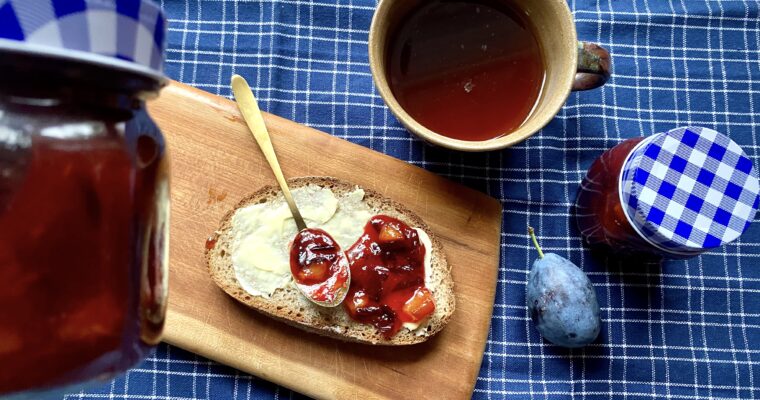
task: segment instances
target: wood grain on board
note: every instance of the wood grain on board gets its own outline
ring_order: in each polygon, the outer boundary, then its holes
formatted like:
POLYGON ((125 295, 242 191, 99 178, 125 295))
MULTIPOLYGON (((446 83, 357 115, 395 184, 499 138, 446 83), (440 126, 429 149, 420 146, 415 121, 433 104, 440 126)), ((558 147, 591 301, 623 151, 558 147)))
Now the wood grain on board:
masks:
POLYGON ((148 108, 163 131, 167 141, 171 163, 172 212, 170 251, 170 294, 164 341, 317 398, 411 398, 470 398, 477 377, 488 333, 498 271, 501 207, 497 200, 404 162, 285 119, 267 114, 265 120, 286 177, 329 175, 373 189, 404 204, 423 218, 443 244, 454 277, 457 307, 449 325, 436 337, 420 345, 391 347, 349 344, 307 333, 267 318, 233 300, 214 284, 208 275, 203 255, 206 238, 216 229, 222 216, 242 198, 263 185, 275 184, 274 178, 233 102, 173 81, 148 108))

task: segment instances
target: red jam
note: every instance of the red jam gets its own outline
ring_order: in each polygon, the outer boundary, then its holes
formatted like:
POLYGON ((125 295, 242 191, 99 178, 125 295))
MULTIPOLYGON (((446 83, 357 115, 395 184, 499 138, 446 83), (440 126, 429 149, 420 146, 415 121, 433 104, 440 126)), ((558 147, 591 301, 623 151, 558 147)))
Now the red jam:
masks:
POLYGON ((83 139, 50 138, 40 135, 32 137, 30 149, 9 155, 24 161, 11 165, 0 148, 0 171, 9 165, 10 179, 0 176, 0 310, 0 364, 11 367, 0 373, 0 393, 66 384, 99 376, 109 376, 134 364, 147 352, 147 347, 157 343, 163 325, 165 220, 159 210, 166 204, 158 195, 160 185, 165 185, 167 174, 162 151, 147 164, 140 165, 138 156, 116 124, 102 135, 83 139))
POLYGON ((582 234, 589 245, 605 245, 617 252, 630 253, 647 253, 657 255, 664 255, 648 243, 636 232, 627 219, 620 199, 619 190, 620 173, 629 154, 643 138, 632 138, 621 143, 604 153, 593 163, 581 185, 577 200, 577 221, 582 234))
POLYGON ((379 215, 371 218, 364 228, 364 233, 359 239, 347 252, 351 270, 351 284, 344 305, 350 317, 358 322, 372 324, 387 338, 393 337, 405 322, 418 323, 428 316, 436 309, 431 292, 425 286, 424 258, 426 250, 415 230, 397 219, 387 216, 379 215))
POLYGON ((296 282, 304 293, 317 302, 333 303, 344 294, 339 290, 346 285, 349 275, 348 262, 344 253, 337 242, 328 233, 320 229, 305 229, 297 234, 290 249, 290 261, 291 271, 296 282))
POLYGON ((0 81, 0 260, 0 398, 12 392, 14 398, 48 398, 42 394, 18 393, 29 390, 46 390, 95 379, 106 380, 138 363, 160 340, 166 305, 168 202, 168 163, 163 136, 146 112, 141 96, 158 90, 159 82, 91 64, 0 51, 0 64, 8 73, 0 81))

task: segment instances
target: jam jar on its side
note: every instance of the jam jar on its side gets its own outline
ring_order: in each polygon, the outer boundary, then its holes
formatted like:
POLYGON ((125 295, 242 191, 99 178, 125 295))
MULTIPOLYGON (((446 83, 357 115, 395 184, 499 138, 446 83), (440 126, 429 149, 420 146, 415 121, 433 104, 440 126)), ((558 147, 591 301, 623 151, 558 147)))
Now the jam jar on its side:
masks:
POLYGON ((685 127, 643 138, 628 139, 602 154, 592 165, 581 184, 576 201, 576 220, 584 238, 590 246, 604 246, 616 253, 629 254, 633 253, 672 258, 688 258, 733 241, 748 228, 756 213, 760 201, 757 172, 749 159, 739 146, 729 138, 711 129, 696 127, 685 127))
POLYGON ((159 74, 143 73, 146 68, 131 68, 128 61, 71 52, 50 50, 2 39, 0 43, 0 145, 0 353, 0 398, 38 398, 63 391, 81 383, 108 380, 139 362, 160 341, 167 301, 167 267, 169 202, 168 163, 163 135, 145 110, 145 99, 156 96, 165 79, 159 74))

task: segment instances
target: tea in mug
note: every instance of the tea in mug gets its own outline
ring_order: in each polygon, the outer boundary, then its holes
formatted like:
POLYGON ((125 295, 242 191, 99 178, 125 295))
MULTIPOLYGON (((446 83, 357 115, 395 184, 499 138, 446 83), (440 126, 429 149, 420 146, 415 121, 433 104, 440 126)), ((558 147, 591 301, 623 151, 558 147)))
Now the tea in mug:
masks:
POLYGON ((430 130, 455 139, 474 141, 487 140, 508 134, 521 126, 530 115, 540 96, 545 76, 545 67, 540 46, 526 15, 507 1, 489 0, 459 1, 435 0, 421 4, 406 16, 390 38, 386 62, 389 85, 395 97, 407 113, 418 122, 430 130))

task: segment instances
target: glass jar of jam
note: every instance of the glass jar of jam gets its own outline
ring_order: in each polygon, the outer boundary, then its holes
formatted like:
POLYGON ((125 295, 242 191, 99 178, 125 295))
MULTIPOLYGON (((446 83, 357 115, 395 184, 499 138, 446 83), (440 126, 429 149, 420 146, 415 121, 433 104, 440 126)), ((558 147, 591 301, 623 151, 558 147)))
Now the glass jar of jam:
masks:
POLYGON ((161 73, 164 18, 159 8, 150 2, 130 2, 129 10, 102 2, 57 2, 31 0, 6 4, 0 34, 0 151, 0 363, 0 397, 36 398, 85 382, 108 379, 136 364, 159 342, 165 314, 167 287, 168 174, 164 137, 145 110, 145 99, 156 95, 165 81, 161 73))
POLYGON ((711 129, 695 127, 685 127, 643 138, 628 139, 602 154, 593 164, 581 184, 576 203, 576 217, 581 233, 589 246, 603 245, 618 253, 639 253, 670 258, 689 258, 737 239, 748 227, 754 218, 760 202, 757 171, 742 149, 731 139, 711 129))

